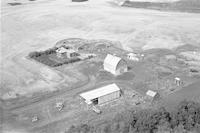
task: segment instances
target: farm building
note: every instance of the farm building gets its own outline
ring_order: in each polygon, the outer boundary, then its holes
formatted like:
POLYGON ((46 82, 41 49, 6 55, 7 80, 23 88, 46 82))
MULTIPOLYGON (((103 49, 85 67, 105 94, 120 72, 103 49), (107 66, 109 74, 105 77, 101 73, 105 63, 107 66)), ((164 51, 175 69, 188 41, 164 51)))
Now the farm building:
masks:
POLYGON ((68 53, 66 54, 68 58, 75 57, 79 54, 75 52, 77 51, 70 49, 66 52, 68 53))
POLYGON ((120 88, 115 84, 111 84, 106 86, 105 86, 97 89, 82 93, 80 95, 85 101, 87 104, 91 104, 98 105, 111 101, 120 97, 120 88))
POLYGON ((137 54, 133 53, 129 53, 128 55, 127 53, 127 57, 129 60, 138 61, 139 61, 139 57, 138 59, 137 54))
POLYGON ((65 47, 61 47, 56 50, 57 56, 61 58, 66 55, 68 49, 64 48, 65 47))
POLYGON ((103 69, 115 75, 118 75, 122 73, 127 72, 128 66, 127 68, 127 63, 124 61, 126 60, 124 60, 119 57, 112 55, 108 54, 104 60, 103 67, 105 68, 103 69))
POLYGON ((68 58, 74 57, 78 55, 77 54, 75 50, 71 49, 67 49, 63 47, 61 47, 56 50, 57 56, 61 58, 65 56, 68 58))
POLYGON ((180 86, 182 83, 181 79, 179 77, 175 77, 175 84, 178 86, 180 86))
POLYGON ((153 101, 154 100, 158 99, 159 97, 159 93, 156 92, 151 90, 148 90, 146 93, 147 98, 153 101))

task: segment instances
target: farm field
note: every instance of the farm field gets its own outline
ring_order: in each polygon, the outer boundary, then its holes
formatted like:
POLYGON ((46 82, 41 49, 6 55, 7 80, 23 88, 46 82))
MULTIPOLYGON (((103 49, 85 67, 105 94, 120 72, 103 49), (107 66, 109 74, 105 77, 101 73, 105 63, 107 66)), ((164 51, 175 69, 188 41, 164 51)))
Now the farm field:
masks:
MULTIPOLYGON (((149 89, 159 92, 161 96, 166 103, 176 101, 175 94, 181 99, 186 96, 190 96, 195 93, 193 100, 198 101, 197 97, 199 93, 198 86, 200 75, 199 65, 200 37, 200 14, 194 13, 168 12, 164 12, 142 9, 138 9, 112 6, 104 0, 100 2, 96 0, 93 0, 81 3, 74 3, 64 0, 37 0, 33 1, 23 0, 11 0, 7 1, 2 1, 1 18, 2 25, 1 36, 2 40, 0 61, 3 62, 0 71, 1 78, 0 89, 0 113, 3 112, 2 118, 2 128, 4 133, 54 133, 66 131, 73 124, 85 123, 98 124, 103 123, 106 119, 111 118, 118 113, 131 108, 146 108, 150 105, 145 100, 145 93, 149 89), (67 40, 76 48, 85 49, 89 53, 93 53, 98 56, 84 61, 52 67, 27 57, 32 51, 44 51, 53 47, 58 47, 67 40), (118 100, 114 101, 104 106, 98 107, 104 112, 100 115, 95 114, 91 109, 88 109, 84 102, 80 99, 79 94, 86 91, 110 84, 115 83, 121 87, 124 95, 118 100), (129 67, 129 71, 119 76, 115 76, 103 70, 103 61, 107 53, 114 54, 122 58, 126 61, 129 67), (139 61, 130 61, 126 55, 130 52, 134 52, 145 55, 139 58, 139 61), (58 101, 64 102, 64 109, 61 111, 56 110, 55 105, 58 101), (174 82, 174 77, 180 77, 183 83, 179 88, 174 82), (31 122, 31 120, 36 114, 39 118, 38 122, 31 122), (136 106, 135 103, 139 100, 143 104, 136 106), (190 88, 192 92, 191 95, 187 95, 190 88), (103 44, 112 45, 108 48, 103 44), (81 44, 81 48, 80 46, 74 44, 81 44), (136 97, 132 96, 136 93, 136 97), (169 95, 169 99, 165 96, 169 95)), ((64 58, 59 60, 55 54, 48 57, 44 56, 43 62, 46 58, 63 63, 64 58)))
MULTIPOLYGON (((198 30, 200 20, 199 14, 175 13, 162 12, 137 9, 127 9, 108 6, 106 3, 94 4, 94 2, 89 2, 83 3, 83 9, 88 9, 83 12, 80 7, 80 3, 76 4, 67 2, 63 4, 64 1, 60 0, 56 1, 33 1, 33 3, 29 2, 25 5, 9 6, 4 0, 2 3, 3 8, 2 9, 2 53, 1 62, 4 62, 1 68, 1 74, 3 78, 1 83, 4 89, 1 89, 1 96, 4 97, 4 94, 9 92, 15 91, 22 93, 29 93, 25 91, 32 91, 35 85, 43 86, 47 86, 45 82, 37 79, 44 78, 46 81, 45 77, 40 76, 40 78, 33 73, 38 73, 38 70, 42 68, 39 65, 23 59, 30 51, 40 50, 51 47, 59 40, 69 37, 76 37, 90 39, 106 39, 114 41, 120 41, 122 46, 121 47, 127 50, 137 49, 166 48, 173 49, 179 46, 187 44, 194 45, 199 45, 199 28, 198 30), (29 89, 22 89, 25 85, 29 86, 31 83, 33 87, 29 89), (81 18, 88 16, 86 21, 81 18), (69 9, 72 12, 68 12, 69 9)), ((53 80, 58 79, 62 77, 48 69, 48 73, 53 80)))
POLYGON ((172 1, 174 0, 168 1, 164 1, 160 0, 156 1, 136 1, 138 0, 134 1, 134 0, 132 1, 128 1, 123 4, 123 6, 131 7, 136 8, 140 8, 151 9, 165 11, 173 11, 184 12, 188 12, 199 13, 200 11, 200 1, 196 0, 189 0, 191 1, 185 0, 178 0, 172 1))

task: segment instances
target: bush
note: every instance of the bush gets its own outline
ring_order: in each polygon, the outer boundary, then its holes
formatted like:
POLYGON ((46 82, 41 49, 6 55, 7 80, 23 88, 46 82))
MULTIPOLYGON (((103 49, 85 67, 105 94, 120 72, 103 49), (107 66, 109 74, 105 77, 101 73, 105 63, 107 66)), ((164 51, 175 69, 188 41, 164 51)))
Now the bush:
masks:
MULTIPOLYGON (((172 132, 177 133, 198 132, 200 128, 200 103, 197 103, 189 101, 182 101, 178 106, 175 111, 174 111, 170 113, 165 110, 165 108, 155 109, 142 110, 137 112, 132 111, 124 112, 120 114, 117 114, 113 120, 109 122, 105 122, 105 124, 100 127, 94 127, 91 129, 101 129, 101 131, 99 132, 106 133, 168 133, 172 132)), ((89 130, 90 125, 86 125, 88 126, 85 126, 84 131, 90 131, 91 133, 95 133, 94 130, 89 130)), ((73 127, 73 131, 75 131, 75 129, 80 129, 80 126, 76 126, 78 127, 73 127)), ((69 131, 72 130, 71 128, 69 131)), ((83 130, 78 130, 81 131, 83 130)))
POLYGON ((49 49, 45 51, 44 50, 44 54, 48 55, 51 54, 56 53, 56 49, 58 48, 53 48, 49 49))
POLYGON ((93 133, 94 132, 94 128, 86 124, 82 124, 76 127, 72 125, 69 129, 69 130, 64 133, 93 133))
POLYGON ((63 65, 63 64, 67 64, 77 62, 81 60, 81 59, 76 57, 76 58, 67 59, 67 60, 61 63, 58 63, 49 59, 48 55, 53 54, 57 53, 56 52, 57 47, 56 49, 56 47, 49 49, 45 51, 35 52, 28 53, 30 54, 28 55, 29 57, 34 59, 37 60, 37 61, 49 66, 53 67, 57 67, 63 65))
POLYGON ((32 58, 36 58, 42 55, 40 52, 31 52, 30 54, 29 52, 29 57, 32 58))
POLYGON ((38 51, 32 52, 30 52, 29 55, 30 58, 36 58, 43 55, 47 55, 51 54, 56 53, 56 49, 58 48, 55 47, 53 48, 51 48, 45 51, 41 51, 37 52, 38 51))

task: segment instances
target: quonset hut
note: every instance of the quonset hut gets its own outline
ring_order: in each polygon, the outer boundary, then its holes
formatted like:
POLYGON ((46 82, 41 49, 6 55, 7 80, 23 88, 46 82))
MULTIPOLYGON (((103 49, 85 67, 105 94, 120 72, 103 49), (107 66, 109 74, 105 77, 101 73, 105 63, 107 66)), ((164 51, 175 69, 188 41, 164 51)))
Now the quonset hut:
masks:
POLYGON ((104 60, 103 67, 105 68, 103 69, 115 75, 119 75, 125 72, 127 72, 128 69, 126 61, 122 59, 119 57, 109 54, 108 54, 104 60))

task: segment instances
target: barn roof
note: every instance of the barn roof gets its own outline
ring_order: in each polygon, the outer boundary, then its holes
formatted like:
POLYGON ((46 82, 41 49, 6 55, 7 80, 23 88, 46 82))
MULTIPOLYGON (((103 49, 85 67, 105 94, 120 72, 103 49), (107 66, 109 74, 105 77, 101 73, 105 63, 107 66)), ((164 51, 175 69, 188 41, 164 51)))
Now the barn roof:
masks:
POLYGON ((157 94, 157 92, 150 90, 149 89, 146 93, 146 95, 153 97, 155 97, 157 94))
POLYGON ((122 59, 119 57, 109 54, 107 54, 106 58, 104 60, 104 64, 108 64, 113 67, 111 68, 114 70, 116 70, 118 64, 122 59))
POLYGON ((113 83, 114 84, 110 84, 106 86, 93 90, 86 92, 80 94, 80 96, 86 100, 86 101, 90 101, 91 100, 105 95, 118 91, 120 91, 120 89, 117 85, 113 83))

